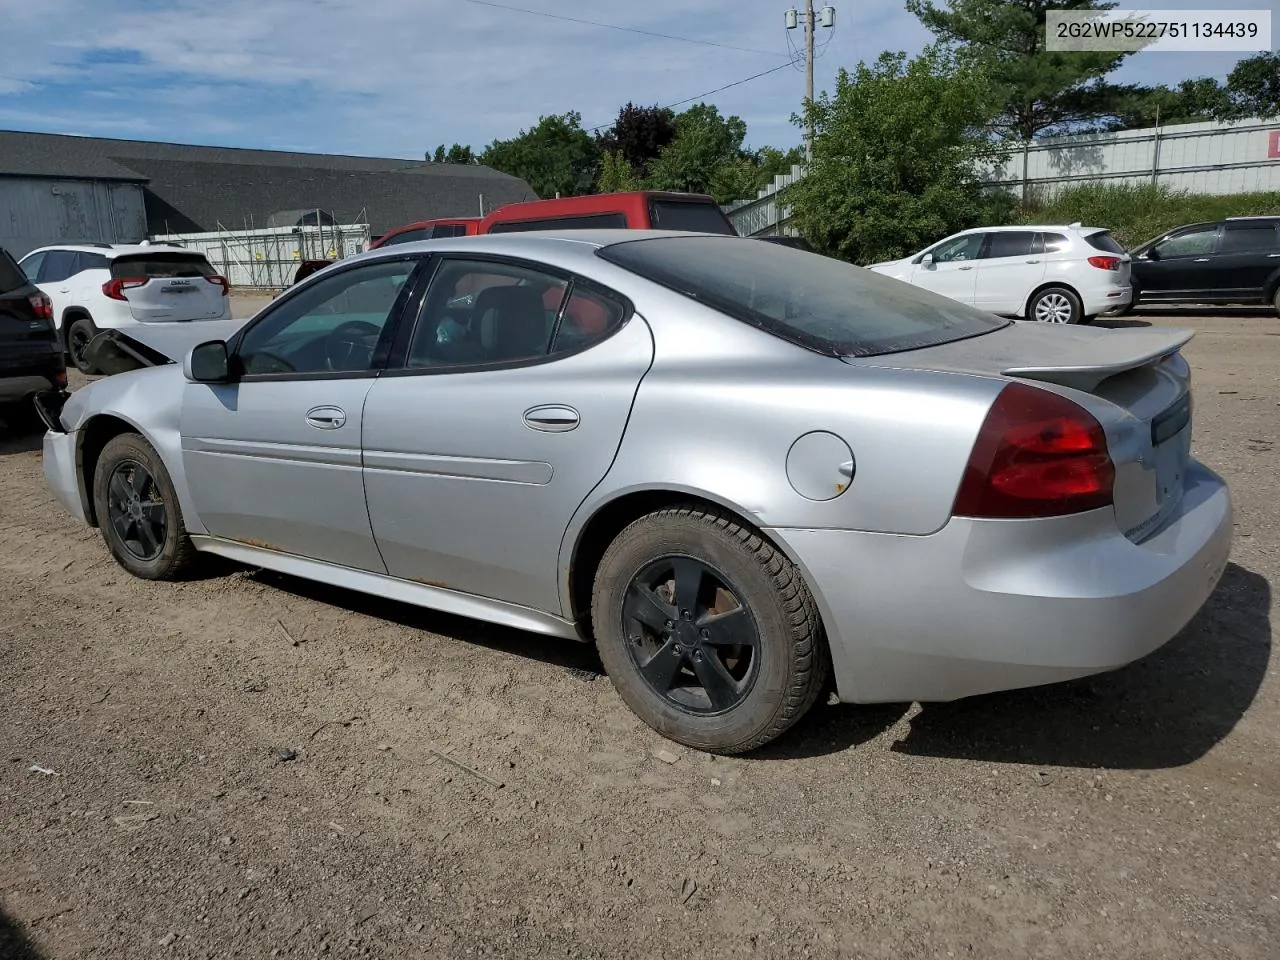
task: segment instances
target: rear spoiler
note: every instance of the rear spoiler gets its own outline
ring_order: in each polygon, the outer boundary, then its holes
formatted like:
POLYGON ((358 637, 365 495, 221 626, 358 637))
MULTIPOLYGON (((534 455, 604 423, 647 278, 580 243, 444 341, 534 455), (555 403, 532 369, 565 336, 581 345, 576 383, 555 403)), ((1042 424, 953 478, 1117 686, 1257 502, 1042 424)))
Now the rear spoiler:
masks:
POLYGON ((1110 330, 1108 335, 1070 351, 1069 362, 1005 367, 1001 372, 1003 376, 1039 380, 1086 391, 1093 391, 1105 380, 1118 374, 1161 362, 1178 351, 1196 335, 1193 329, 1160 329, 1148 327, 1110 330))

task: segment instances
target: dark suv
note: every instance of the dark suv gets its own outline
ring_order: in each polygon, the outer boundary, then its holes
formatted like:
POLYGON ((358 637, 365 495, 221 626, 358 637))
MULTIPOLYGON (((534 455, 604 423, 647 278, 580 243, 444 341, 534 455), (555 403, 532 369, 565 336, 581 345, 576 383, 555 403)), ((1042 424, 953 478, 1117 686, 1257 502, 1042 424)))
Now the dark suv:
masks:
POLYGON ((51 300, 31 283, 7 251, 0 247, 0 417, 11 427, 33 426, 38 422, 33 397, 46 391, 60 393, 67 385, 65 362, 53 323, 53 310, 51 300))
POLYGON ((1226 218, 1220 221, 1181 226, 1132 250, 1133 303, 1272 304, 1280 311, 1280 216, 1226 218))

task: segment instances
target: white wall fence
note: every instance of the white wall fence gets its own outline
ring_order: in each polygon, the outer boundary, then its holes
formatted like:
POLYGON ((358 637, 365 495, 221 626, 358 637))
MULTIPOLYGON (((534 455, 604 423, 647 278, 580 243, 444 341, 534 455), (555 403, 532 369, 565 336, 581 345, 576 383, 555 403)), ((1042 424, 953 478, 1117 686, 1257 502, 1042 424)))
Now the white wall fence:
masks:
POLYGON ((233 287, 279 289, 290 285, 300 261, 316 259, 340 259, 366 251, 370 242, 370 227, 366 224, 299 226, 249 230, 157 235, 152 238, 155 243, 175 243, 204 254, 213 266, 225 275, 233 287))
MULTIPOLYGON (((1227 123, 1207 122, 1046 139, 1026 147, 1014 146, 1006 163, 988 168, 989 184, 1019 193, 1032 192, 1043 197, 1067 187, 1087 183, 1158 184, 1195 193, 1218 195, 1280 190, 1280 121, 1266 122, 1255 119, 1227 123)), ((726 211, 740 234, 757 237, 792 232, 788 224, 790 213, 778 200, 778 193, 805 173, 802 168, 793 166, 792 173, 780 176, 753 199, 730 206, 726 211)))

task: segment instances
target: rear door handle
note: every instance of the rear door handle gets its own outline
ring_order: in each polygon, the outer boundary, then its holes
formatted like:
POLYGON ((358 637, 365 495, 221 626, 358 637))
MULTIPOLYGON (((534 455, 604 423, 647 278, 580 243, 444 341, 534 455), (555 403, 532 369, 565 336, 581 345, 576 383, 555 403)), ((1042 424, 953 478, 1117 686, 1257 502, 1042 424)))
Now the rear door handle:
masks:
POLYGON ((1206 258, 1197 258, 1192 262, 1209 262, 1210 258, 1204 257, 1206 258))
POLYGON ((545 432, 566 432, 575 429, 580 423, 580 416, 574 408, 563 405, 542 405, 526 410, 523 416, 525 424, 533 429, 545 432))
POLYGON ((958 269, 962 271, 967 271, 972 269, 972 265, 961 265, 958 269))
POLYGON ((335 406, 318 406, 306 412, 305 419, 308 425, 320 429, 338 429, 345 425, 347 419, 344 410, 335 406))
POLYGON ((1036 264, 1041 262, 1040 259, 1029 259, 1025 261, 1028 264, 1036 264))
POLYGON ((1268 255, 1268 258, 1280 258, 1280 253, 1273 253, 1268 255))

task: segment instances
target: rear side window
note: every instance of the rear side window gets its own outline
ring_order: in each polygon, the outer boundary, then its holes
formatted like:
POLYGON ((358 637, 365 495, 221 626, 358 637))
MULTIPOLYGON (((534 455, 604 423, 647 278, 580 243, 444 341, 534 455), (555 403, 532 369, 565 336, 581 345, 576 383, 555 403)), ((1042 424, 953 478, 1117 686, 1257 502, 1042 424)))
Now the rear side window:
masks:
POLYGON ((382 242, 381 246, 386 246, 429 239, 432 236, 430 228, 418 228, 416 229, 408 230, 390 237, 382 242))
POLYGON ((1032 254, 1036 233, 1029 231, 995 231, 990 234, 990 240, 985 257, 987 259, 1022 256, 1026 256, 1032 254))
POLYGON ((1061 252, 1067 249, 1070 245, 1068 238, 1064 235, 1056 233, 1043 233, 1044 253, 1054 253, 1061 252))
POLYGON ((86 253, 82 252, 78 254, 74 272, 78 273, 90 270, 104 270, 108 268, 108 262, 106 257, 100 254, 86 253))
POLYGON ((872 356, 926 347, 987 333, 1008 325, 1009 321, 924 289, 830 258, 752 239, 685 235, 621 242, 599 249, 595 255, 733 318, 814 351, 831 356, 872 356))
POLYGON ((694 201, 685 201, 657 198, 650 201, 650 215, 652 226, 657 229, 712 233, 724 235, 737 235, 732 224, 718 207, 710 203, 694 201))
POLYGON ((1126 252, 1123 246, 1107 231, 1102 231, 1090 234, 1084 238, 1087 244, 1095 249, 1114 254, 1122 254, 1126 252))
POLYGON ((1275 224, 1267 223, 1257 224, 1228 224, 1224 230, 1220 252, 1224 253, 1241 252, 1272 252, 1280 250, 1280 238, 1275 224))
POLYGON ((67 279, 75 273, 78 256, 77 251, 55 250, 47 254, 40 268, 39 281, 44 283, 59 282, 67 279))
POLYGON ((577 216, 518 221, 506 221, 494 223, 488 232, 493 233, 526 232, 545 230, 584 229, 605 229, 624 228, 628 226, 625 216, 621 213, 602 213, 577 216))
POLYGON ((111 277, 118 279, 143 278, 150 279, 184 277, 215 277, 216 272, 204 256, 199 255, 171 253, 147 253, 149 254, 121 256, 111 262, 111 277))
POLYGON ((0 294, 7 294, 27 286, 29 281, 24 272, 5 250, 0 249, 0 294))

